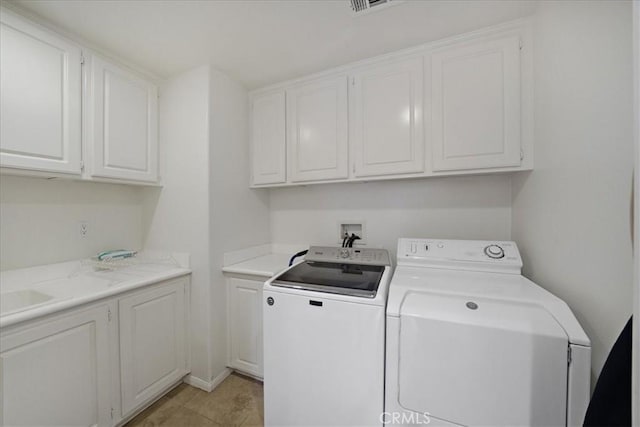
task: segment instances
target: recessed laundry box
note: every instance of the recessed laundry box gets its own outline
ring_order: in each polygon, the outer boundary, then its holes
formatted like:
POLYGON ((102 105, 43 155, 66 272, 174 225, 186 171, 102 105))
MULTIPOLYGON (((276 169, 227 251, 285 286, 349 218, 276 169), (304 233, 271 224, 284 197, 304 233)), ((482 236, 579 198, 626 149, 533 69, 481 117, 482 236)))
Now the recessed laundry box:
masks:
POLYGON ((590 360, 590 341, 565 303, 520 274, 522 263, 515 242, 456 241, 423 239, 400 239, 398 247, 398 263, 390 285, 387 312, 385 401, 384 423, 388 425, 475 426, 580 426, 589 400, 590 360))

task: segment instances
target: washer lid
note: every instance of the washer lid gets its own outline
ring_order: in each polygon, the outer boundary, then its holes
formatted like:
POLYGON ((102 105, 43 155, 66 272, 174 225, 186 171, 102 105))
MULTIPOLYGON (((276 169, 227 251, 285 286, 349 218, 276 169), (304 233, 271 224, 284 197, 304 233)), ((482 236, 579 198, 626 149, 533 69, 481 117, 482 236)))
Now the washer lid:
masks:
POLYGON ((407 409, 421 413, 428 412, 432 417, 463 425, 564 425, 566 416, 568 336, 548 311, 536 304, 460 295, 423 292, 408 292, 400 310, 399 364, 399 403, 407 409))
POLYGON ((283 287, 353 296, 372 298, 376 295, 386 267, 378 265, 367 265, 312 261, 307 260, 290 268, 271 281, 271 286, 283 287))

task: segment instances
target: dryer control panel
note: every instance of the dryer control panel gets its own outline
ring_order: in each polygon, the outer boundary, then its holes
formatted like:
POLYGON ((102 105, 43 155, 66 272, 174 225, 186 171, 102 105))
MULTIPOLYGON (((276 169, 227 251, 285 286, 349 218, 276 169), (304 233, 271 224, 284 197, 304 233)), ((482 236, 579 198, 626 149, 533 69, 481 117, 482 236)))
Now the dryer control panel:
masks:
POLYGON ((460 270, 482 271, 521 274, 522 260, 515 242, 507 241, 452 240, 407 238, 402 238, 398 240, 397 265, 409 265, 460 270))

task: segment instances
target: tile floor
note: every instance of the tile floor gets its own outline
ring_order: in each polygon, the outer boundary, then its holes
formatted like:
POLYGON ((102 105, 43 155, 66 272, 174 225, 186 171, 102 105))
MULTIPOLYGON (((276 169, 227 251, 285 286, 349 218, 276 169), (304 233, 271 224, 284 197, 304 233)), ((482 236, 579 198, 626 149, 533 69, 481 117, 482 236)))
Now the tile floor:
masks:
POLYGON ((185 384, 181 384, 129 422, 125 427, 184 427, 255 426, 263 426, 263 389, 262 382, 234 373, 228 377, 213 391, 209 393, 185 384))

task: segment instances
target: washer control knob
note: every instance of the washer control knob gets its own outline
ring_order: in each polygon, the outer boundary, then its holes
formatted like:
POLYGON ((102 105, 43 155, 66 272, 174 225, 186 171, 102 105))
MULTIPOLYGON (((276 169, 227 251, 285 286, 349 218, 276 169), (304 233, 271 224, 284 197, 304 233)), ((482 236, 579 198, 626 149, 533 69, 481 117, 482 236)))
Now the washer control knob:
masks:
POLYGON ((490 258, 495 259, 500 259, 504 257, 505 255, 503 248, 497 245, 493 244, 494 245, 489 245, 484 248, 484 251, 486 255, 490 258))
POLYGON ((345 258, 345 259, 350 257, 350 253, 348 249, 341 249, 340 254, 339 254, 341 258, 345 258))

